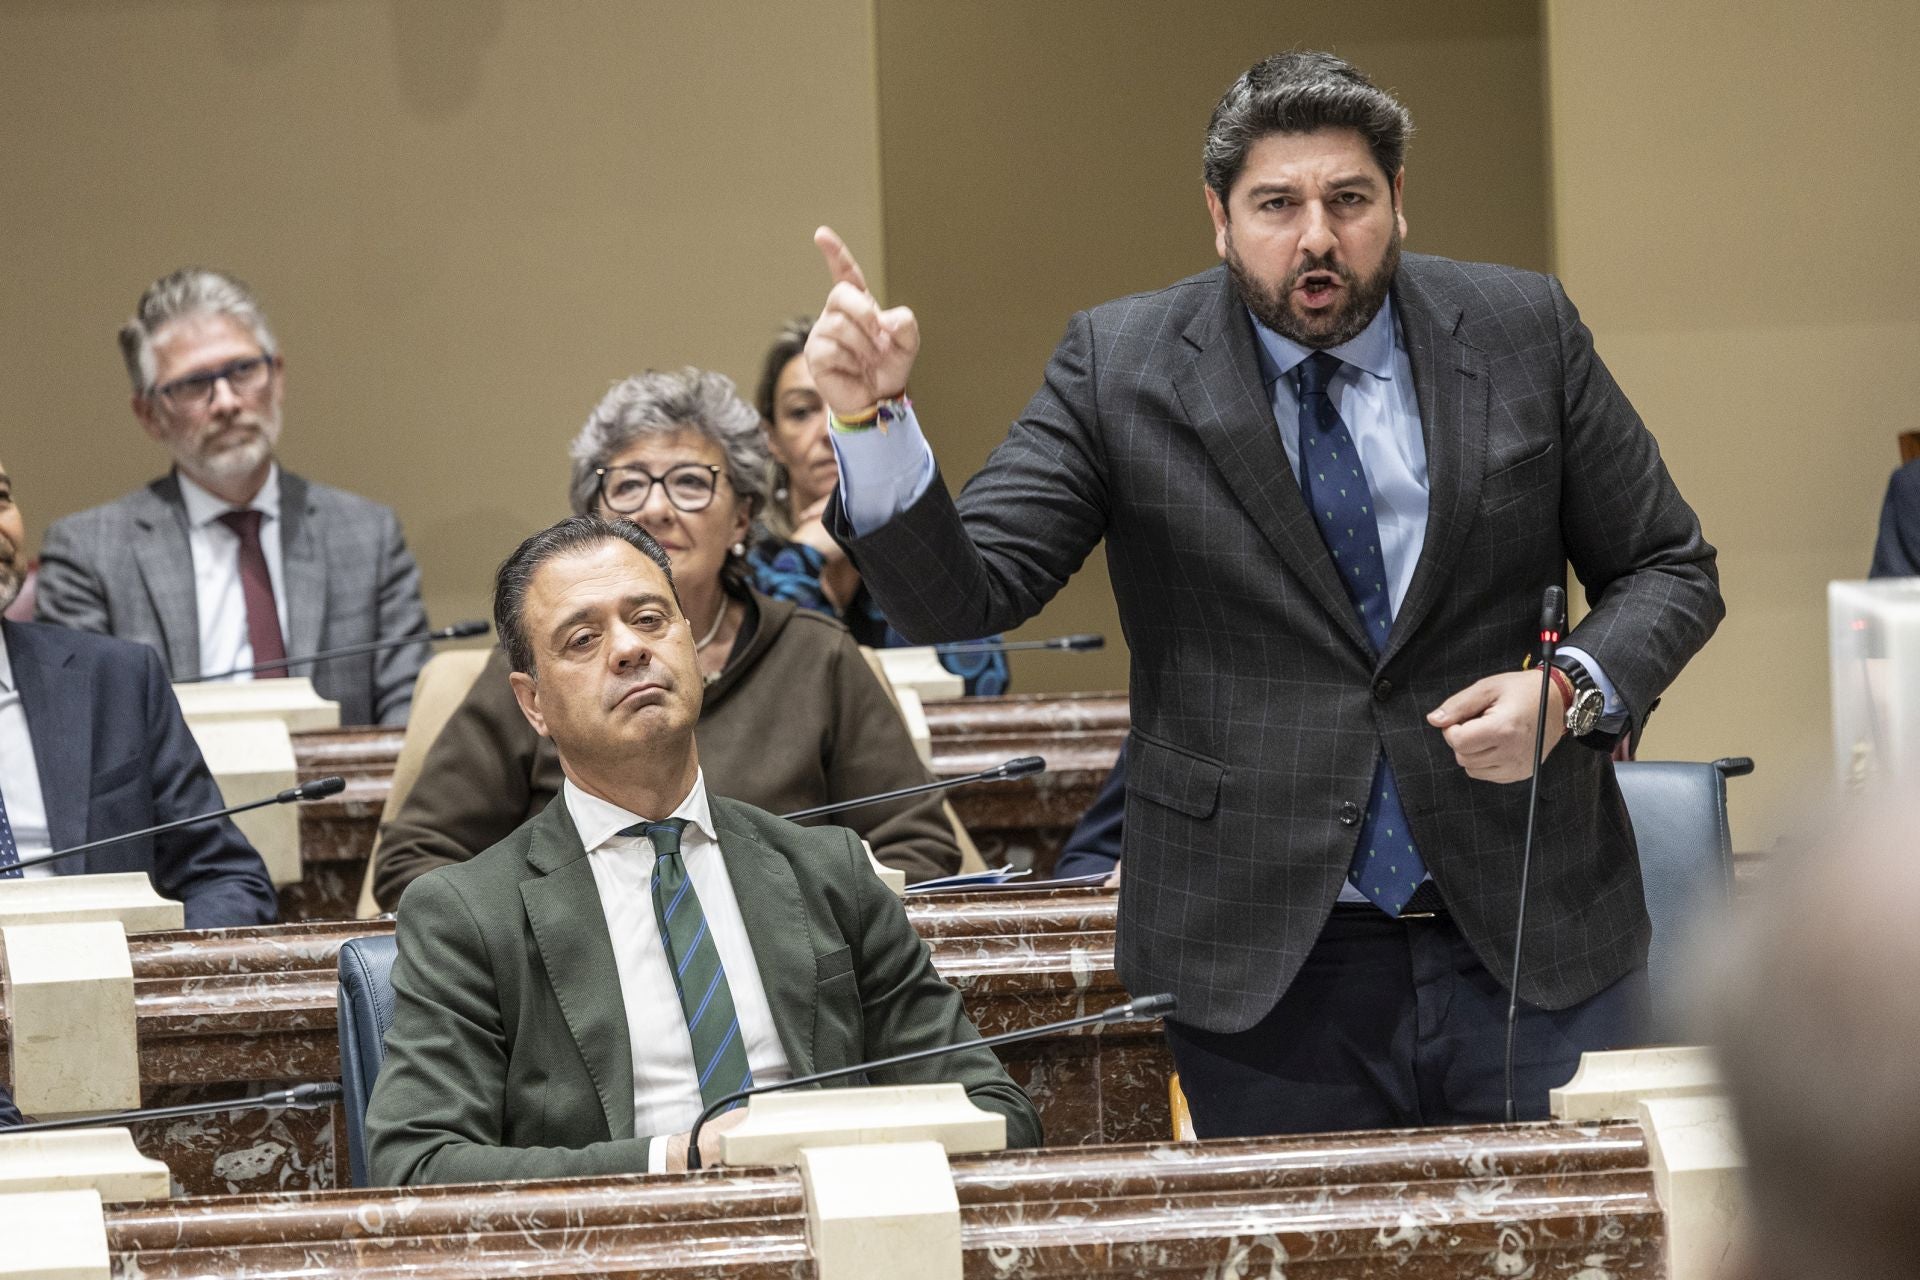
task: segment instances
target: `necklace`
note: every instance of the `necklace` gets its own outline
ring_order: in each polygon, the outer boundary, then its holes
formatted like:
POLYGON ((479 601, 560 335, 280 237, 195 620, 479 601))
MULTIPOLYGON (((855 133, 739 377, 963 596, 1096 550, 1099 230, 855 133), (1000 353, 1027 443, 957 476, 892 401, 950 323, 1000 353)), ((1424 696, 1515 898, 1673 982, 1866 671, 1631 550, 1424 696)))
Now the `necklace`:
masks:
POLYGON ((717 613, 713 623, 705 635, 696 641, 696 651, 704 650, 715 638, 721 629, 728 611, 728 602, 723 598, 722 607, 717 613))

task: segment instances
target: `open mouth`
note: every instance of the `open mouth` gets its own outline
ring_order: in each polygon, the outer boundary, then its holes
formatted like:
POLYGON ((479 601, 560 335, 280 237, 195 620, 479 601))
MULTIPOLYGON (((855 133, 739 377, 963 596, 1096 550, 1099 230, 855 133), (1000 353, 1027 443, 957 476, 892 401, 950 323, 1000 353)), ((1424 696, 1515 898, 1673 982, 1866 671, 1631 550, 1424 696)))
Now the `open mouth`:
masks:
POLYGON ((1337 275, 1325 272, 1313 272, 1301 278, 1294 291, 1304 304, 1313 308, 1323 307, 1332 301, 1343 287, 1343 283, 1337 275))

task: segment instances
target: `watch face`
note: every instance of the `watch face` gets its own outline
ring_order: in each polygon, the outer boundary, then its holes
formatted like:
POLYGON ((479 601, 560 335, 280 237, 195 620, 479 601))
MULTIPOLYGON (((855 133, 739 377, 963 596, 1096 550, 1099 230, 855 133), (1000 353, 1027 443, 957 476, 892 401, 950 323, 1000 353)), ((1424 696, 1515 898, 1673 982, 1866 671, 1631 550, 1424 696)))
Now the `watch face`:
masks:
POLYGON ((1604 695, 1597 689, 1579 691, 1567 715, 1567 730, 1575 737, 1584 737, 1595 729, 1604 707, 1604 695))

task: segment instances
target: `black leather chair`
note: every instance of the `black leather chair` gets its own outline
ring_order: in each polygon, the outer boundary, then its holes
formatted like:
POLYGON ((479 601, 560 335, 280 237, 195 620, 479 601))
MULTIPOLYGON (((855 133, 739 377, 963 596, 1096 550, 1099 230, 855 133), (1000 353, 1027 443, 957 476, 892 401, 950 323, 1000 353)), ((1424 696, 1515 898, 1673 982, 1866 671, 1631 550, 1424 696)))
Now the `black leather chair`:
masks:
POLYGON ((1682 1016, 1686 985, 1684 967, 1694 925, 1727 905, 1732 891, 1732 847, 1727 814, 1726 779, 1751 773, 1754 766, 1750 758, 1734 757, 1707 762, 1637 761, 1616 765, 1617 775, 1634 829, 1640 859, 1645 900, 1653 924, 1648 966, 1656 1039, 1668 1039, 1683 1032, 1682 1016))
POLYGON ((384 1037, 395 1014, 392 970, 398 950, 393 935, 352 938, 342 946, 339 956, 340 983, 337 1001, 337 1017, 352 1186, 369 1186, 365 1133, 367 1105, 384 1056, 384 1037))

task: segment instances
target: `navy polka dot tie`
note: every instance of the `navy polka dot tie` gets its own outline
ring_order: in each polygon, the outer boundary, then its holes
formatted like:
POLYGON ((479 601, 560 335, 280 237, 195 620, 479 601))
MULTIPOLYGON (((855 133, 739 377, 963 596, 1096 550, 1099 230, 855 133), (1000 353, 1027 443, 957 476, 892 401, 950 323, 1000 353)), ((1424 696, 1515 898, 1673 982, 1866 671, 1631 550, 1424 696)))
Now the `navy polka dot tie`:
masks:
MULTIPOLYGON (((1328 388, 1342 367, 1339 358, 1317 351, 1298 367, 1300 481, 1305 498, 1375 654, 1383 648, 1391 630, 1392 610, 1373 499, 1355 446, 1330 397, 1328 388)), ((1375 774, 1348 877, 1357 889, 1389 915, 1399 916, 1427 874, 1408 825, 1390 765, 1383 750, 1375 774)))

